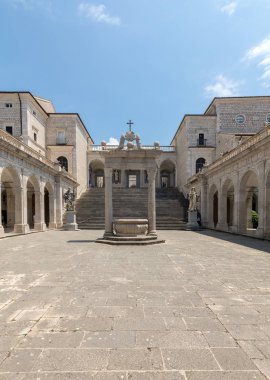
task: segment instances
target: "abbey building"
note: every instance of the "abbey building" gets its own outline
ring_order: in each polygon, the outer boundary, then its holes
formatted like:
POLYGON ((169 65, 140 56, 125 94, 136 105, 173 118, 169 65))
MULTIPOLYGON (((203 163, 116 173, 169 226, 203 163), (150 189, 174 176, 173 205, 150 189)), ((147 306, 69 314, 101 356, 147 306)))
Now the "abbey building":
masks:
POLYGON ((1 195, 0 210, 0 236, 7 236, 12 233, 24 233, 62 227, 65 213, 64 194, 69 189, 74 189, 77 200, 77 217, 80 228, 104 227, 104 186, 109 177, 112 184, 114 213, 119 216, 130 217, 129 213, 140 216, 145 216, 145 192, 149 185, 149 178, 153 176, 153 167, 150 173, 144 153, 144 149, 158 151, 155 160, 154 180, 156 189, 156 200, 157 228, 181 228, 185 225, 188 193, 191 187, 195 187, 197 193, 198 221, 203 227, 264 238, 270 238, 270 97, 215 98, 203 115, 185 115, 169 146, 163 146, 156 142, 146 148, 140 141, 139 136, 134 134, 130 123, 126 137, 133 133, 132 139, 137 143, 128 143, 125 149, 138 150, 141 158, 140 165, 127 165, 126 159, 119 159, 114 167, 108 168, 106 164, 106 153, 122 147, 107 145, 104 141, 99 145, 95 145, 86 127, 78 114, 57 113, 51 101, 34 96, 28 92, 0 92, 0 190, 1 195), (126 201, 125 207, 120 207, 126 201))

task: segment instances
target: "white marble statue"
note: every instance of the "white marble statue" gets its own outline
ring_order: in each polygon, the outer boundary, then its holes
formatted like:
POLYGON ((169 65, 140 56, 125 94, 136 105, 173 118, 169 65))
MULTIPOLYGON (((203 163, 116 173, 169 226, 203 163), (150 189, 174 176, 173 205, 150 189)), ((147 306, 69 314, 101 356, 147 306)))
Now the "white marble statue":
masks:
POLYGON ((189 193, 189 206, 188 210, 191 211, 196 211, 197 209, 197 194, 195 188, 196 187, 192 187, 189 193))

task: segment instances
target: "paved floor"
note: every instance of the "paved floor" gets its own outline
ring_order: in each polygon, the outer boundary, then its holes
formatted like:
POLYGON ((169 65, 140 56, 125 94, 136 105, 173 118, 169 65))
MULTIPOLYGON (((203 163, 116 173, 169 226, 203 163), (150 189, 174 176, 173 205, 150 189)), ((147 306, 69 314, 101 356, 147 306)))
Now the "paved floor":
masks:
POLYGON ((53 231, 0 240, 0 380, 67 380, 117 380, 163 380, 255 380, 270 379, 270 243, 219 233, 206 232, 200 233, 182 231, 163 233, 168 243, 159 246, 137 247, 112 247, 93 243, 100 232, 90 231, 68 232, 53 231))

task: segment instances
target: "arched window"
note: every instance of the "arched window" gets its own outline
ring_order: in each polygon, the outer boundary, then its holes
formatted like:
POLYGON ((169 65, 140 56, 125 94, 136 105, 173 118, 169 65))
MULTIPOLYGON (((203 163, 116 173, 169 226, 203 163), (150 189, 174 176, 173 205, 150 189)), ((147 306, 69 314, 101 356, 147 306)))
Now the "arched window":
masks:
POLYGON ((205 163, 206 162, 204 158, 198 158, 196 161, 196 172, 197 174, 200 170, 201 169, 202 169, 205 163))
POLYGON ((62 156, 61 156, 57 158, 57 160, 59 163, 62 169, 63 167, 67 172, 68 170, 68 161, 66 157, 62 156))

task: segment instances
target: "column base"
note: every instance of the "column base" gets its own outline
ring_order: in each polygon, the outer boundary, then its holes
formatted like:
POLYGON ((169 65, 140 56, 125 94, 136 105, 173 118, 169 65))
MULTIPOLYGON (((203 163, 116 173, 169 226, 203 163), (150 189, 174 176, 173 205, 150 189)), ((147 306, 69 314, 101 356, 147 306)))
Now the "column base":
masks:
POLYGON ((27 224, 15 224, 14 227, 14 232, 20 234, 27 234, 29 231, 29 225, 27 224))
POLYGON ((48 230, 47 229, 47 227, 45 223, 35 223, 34 225, 34 229, 41 232, 44 231, 48 230))
POLYGON ((105 231, 103 235, 103 238, 105 238, 109 237, 114 236, 112 230, 111 232, 107 232, 105 231))
POLYGON ((216 228, 216 229, 227 232, 228 230, 228 224, 226 223, 217 223, 216 228))
POLYGON ((0 237, 4 236, 5 233, 4 229, 2 225, 0 225, 0 237))
POLYGON ((147 235, 150 236, 157 237, 157 231, 155 230, 150 231, 147 235))
POLYGON ((55 222, 50 222, 49 225, 49 229, 57 229, 58 227, 57 228, 57 223, 55 222))

